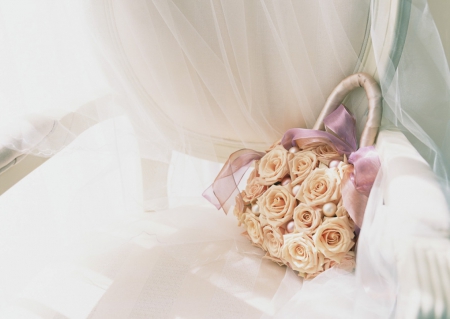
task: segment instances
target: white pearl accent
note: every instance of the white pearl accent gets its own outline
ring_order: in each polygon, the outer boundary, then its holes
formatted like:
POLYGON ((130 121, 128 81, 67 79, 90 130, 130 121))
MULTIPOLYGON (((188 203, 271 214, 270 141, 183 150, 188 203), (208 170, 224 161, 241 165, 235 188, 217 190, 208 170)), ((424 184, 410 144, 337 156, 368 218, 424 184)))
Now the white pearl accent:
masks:
POLYGON ((288 233, 292 233, 294 230, 295 225, 293 220, 291 221, 290 221, 287 225, 286 229, 288 233))
POLYGON ((338 165, 339 165, 341 161, 339 160, 332 160, 329 165, 330 168, 338 167, 338 165))
POLYGON ((322 209, 324 214, 324 215, 328 217, 332 217, 334 216, 337 209, 337 205, 331 202, 330 202, 325 204, 324 205, 322 209))
POLYGON ((291 181, 291 178, 289 177, 284 177, 281 182, 281 185, 284 186, 288 185, 291 181))
POLYGON ((256 204, 251 207, 253 208, 251 208, 253 213, 258 214, 259 214, 259 206, 256 204))
POLYGON ((293 154, 299 152, 300 150, 298 147, 294 146, 290 148, 289 151, 289 152, 293 154))
POLYGON ((293 187, 292 192, 295 197, 298 193, 300 189, 300 185, 297 185, 293 187))

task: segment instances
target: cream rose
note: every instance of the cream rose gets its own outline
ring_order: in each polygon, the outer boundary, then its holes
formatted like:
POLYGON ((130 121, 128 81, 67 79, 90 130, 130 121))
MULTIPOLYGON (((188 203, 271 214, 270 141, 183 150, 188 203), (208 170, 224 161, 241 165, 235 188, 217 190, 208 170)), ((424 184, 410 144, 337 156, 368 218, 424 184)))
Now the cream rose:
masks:
POLYGON ((355 224, 353 220, 351 218, 348 212, 343 205, 343 203, 342 198, 341 200, 337 206, 336 215, 338 217, 347 217, 349 222, 349 227, 354 230, 355 228, 355 224))
POLYGON ((346 163, 342 161, 338 164, 337 169, 341 179, 343 179, 345 175, 349 170, 350 172, 350 174, 353 170, 353 165, 351 164, 346 163))
POLYGON ((345 270, 346 271, 351 272, 355 269, 356 265, 355 254, 353 251, 349 251, 344 257, 341 261, 342 262, 338 263, 333 260, 326 258, 324 259, 323 270, 319 272, 312 274, 306 274, 304 278, 310 280, 316 277, 323 272, 333 267, 345 270))
POLYGON ((336 168, 318 168, 311 172, 311 173, 301 185, 296 197, 302 202, 311 206, 320 206, 332 201, 338 201, 341 196, 340 189, 341 179, 336 168))
POLYGON ((315 147, 310 150, 316 155, 318 159, 328 165, 331 160, 341 160, 342 156, 337 152, 335 148, 328 144, 322 144, 320 145, 315 147))
POLYGON ((283 263, 281 260, 281 248, 283 244, 283 235, 280 228, 274 228, 269 225, 263 227, 264 246, 272 260, 276 259, 278 263, 283 263))
POLYGON ((292 219, 294 209, 297 204, 296 200, 290 193, 287 189, 282 186, 272 186, 258 199, 257 203, 259 206, 260 211, 264 216, 268 224, 274 227, 278 227, 292 219))
POLYGON ((321 209, 311 207, 302 203, 294 209, 294 213, 293 217, 295 226, 295 230, 298 232, 305 232, 312 235, 318 226, 322 223, 322 219, 323 215, 321 209))
POLYGON ((314 243, 318 250, 326 257, 340 263, 346 254, 355 244, 353 240, 354 234, 347 217, 336 217, 327 219, 317 228, 316 232, 313 236, 314 243))
POLYGON ((324 272, 333 266, 331 265, 337 263, 331 260, 332 259, 324 258, 324 262, 322 266, 323 268, 322 270, 312 274, 306 274, 304 278, 308 280, 314 279, 316 277, 320 274, 324 272))
POLYGON ((309 151, 301 151, 296 153, 289 161, 289 165, 291 180, 291 185, 294 186, 303 182, 307 177, 311 171, 317 167, 318 162, 317 157, 313 152, 309 151))
POLYGON ((244 220, 244 214, 246 210, 246 207, 242 199, 245 196, 243 191, 242 193, 237 195, 235 199, 235 204, 234 208, 233 213, 236 217, 238 221, 238 226, 240 226, 243 224, 244 220))
POLYGON ((259 164, 258 165, 255 161, 255 167, 251 172, 247 180, 247 183, 249 183, 254 179, 257 177, 259 177, 258 169, 257 168, 259 164))
POLYGON ((261 227, 263 227, 267 225, 268 225, 267 219, 265 213, 260 210, 259 209, 259 213, 260 213, 258 217, 261 225, 261 227))
POLYGON ((289 153, 282 145, 278 145, 265 155, 261 159, 258 168, 259 173, 265 185, 271 185, 282 180, 289 172, 288 160, 293 154, 289 153))
POLYGON ((244 201, 247 205, 254 202, 257 198, 261 196, 267 189, 267 185, 264 185, 264 180, 259 177, 256 170, 253 170, 247 182, 247 184, 245 188, 245 192, 243 197, 242 197, 244 201))
POLYGON ((284 235, 284 243, 282 249, 282 258, 289 264, 291 268, 299 272, 303 278, 306 274, 312 274, 321 271, 324 258, 323 254, 318 251, 317 250, 311 238, 303 233, 294 233, 292 234, 284 235))
POLYGON ((258 246, 262 248, 263 248, 263 241, 264 239, 260 223, 257 217, 249 210, 247 210, 247 211, 244 215, 244 224, 246 227, 248 236, 253 243, 258 246))

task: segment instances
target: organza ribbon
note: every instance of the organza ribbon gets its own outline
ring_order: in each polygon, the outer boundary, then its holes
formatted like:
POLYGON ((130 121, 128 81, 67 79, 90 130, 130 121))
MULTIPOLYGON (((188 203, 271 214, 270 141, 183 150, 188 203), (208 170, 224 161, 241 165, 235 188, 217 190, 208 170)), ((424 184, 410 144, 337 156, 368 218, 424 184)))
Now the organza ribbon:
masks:
POLYGON ((242 149, 231 154, 211 186, 207 189, 206 189, 202 195, 218 209, 222 208, 227 215, 229 210, 234 204, 235 197, 240 194, 238 187, 239 183, 251 164, 265 155, 265 153, 247 149, 242 149))
MULTIPOLYGON (((371 189, 380 166, 380 162, 374 146, 363 147, 357 150, 356 129, 356 121, 342 104, 337 109, 326 117, 324 121, 326 131, 296 128, 288 130, 284 135, 281 141, 281 145, 288 149, 293 146, 304 148, 312 144, 327 144, 335 149, 342 155, 347 155, 349 164, 353 164, 353 168, 347 171, 343 179, 341 189, 344 206, 357 226, 361 227, 369 193, 371 189)), ((225 164, 213 183, 202 195, 215 205, 217 209, 223 208, 226 214, 233 203, 235 197, 239 195, 238 184, 253 161, 261 158, 266 154, 247 149, 243 149, 232 154, 225 164)))

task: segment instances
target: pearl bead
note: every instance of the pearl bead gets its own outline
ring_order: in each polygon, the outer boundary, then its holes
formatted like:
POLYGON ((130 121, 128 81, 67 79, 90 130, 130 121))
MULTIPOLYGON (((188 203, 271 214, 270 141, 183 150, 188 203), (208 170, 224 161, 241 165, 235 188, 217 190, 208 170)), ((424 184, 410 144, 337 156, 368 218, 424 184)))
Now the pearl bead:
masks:
POLYGON ((259 214, 259 206, 256 204, 251 207, 253 208, 251 208, 253 213, 258 214, 259 214))
POLYGON ((291 181, 291 178, 289 177, 284 177, 281 182, 281 185, 284 186, 288 185, 291 181))
POLYGON ((288 233, 292 233, 294 230, 295 225, 293 220, 291 221, 290 221, 287 225, 286 229, 288 233))
POLYGON ((324 205, 322 210, 323 210, 324 215, 328 217, 332 217, 334 216, 337 209, 337 207, 335 203, 329 202, 324 205))
POLYGON ((297 185, 293 187, 292 192, 295 197, 298 193, 300 189, 300 185, 297 185))
POLYGON ((339 160, 332 160, 329 165, 330 168, 333 168, 338 166, 341 161, 339 160))
POLYGON ((300 150, 298 147, 294 146, 290 148, 289 151, 289 152, 293 154, 299 152, 300 150))

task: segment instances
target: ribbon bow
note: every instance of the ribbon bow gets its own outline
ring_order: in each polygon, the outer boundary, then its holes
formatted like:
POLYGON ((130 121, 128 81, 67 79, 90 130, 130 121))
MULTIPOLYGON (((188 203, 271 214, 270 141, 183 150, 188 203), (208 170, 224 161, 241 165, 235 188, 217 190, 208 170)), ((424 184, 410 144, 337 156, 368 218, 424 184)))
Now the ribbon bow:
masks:
POLYGON ((341 189, 344 205, 357 226, 361 227, 365 209, 370 192, 380 167, 380 162, 374 146, 368 146, 357 149, 356 130, 356 120, 348 111, 342 103, 337 109, 326 117, 324 121, 326 131, 323 131, 297 128, 288 130, 282 138, 281 143, 287 149, 294 145, 302 148, 314 143, 325 143, 335 148, 341 155, 345 154, 348 158, 348 162, 353 165, 353 170, 348 171, 343 180, 341 189))
MULTIPOLYGON (((361 227, 368 196, 380 167, 380 162, 374 146, 369 146, 357 149, 356 130, 356 120, 342 104, 324 119, 326 131, 296 128, 288 130, 284 135, 281 141, 281 145, 288 149, 293 146, 304 148, 309 145, 318 143, 331 145, 339 154, 348 156, 348 162, 353 165, 353 169, 347 171, 343 179, 341 189, 344 206, 357 226, 361 227)), ((226 214, 233 204, 235 196, 239 196, 238 184, 253 161, 261 158, 266 154, 247 149, 243 149, 233 153, 227 161, 213 183, 202 195, 219 209, 223 208, 226 214)))

